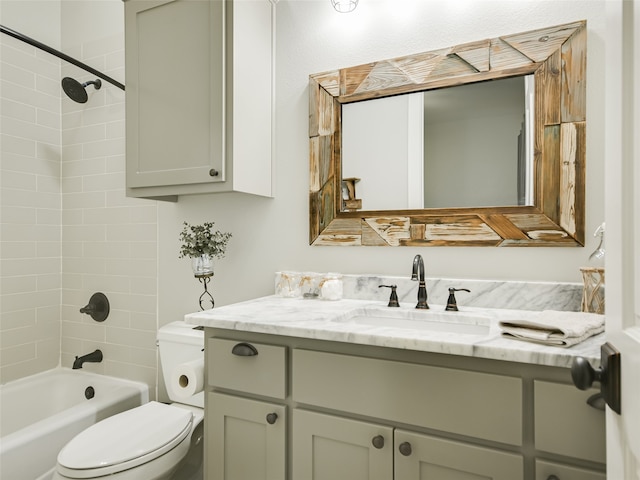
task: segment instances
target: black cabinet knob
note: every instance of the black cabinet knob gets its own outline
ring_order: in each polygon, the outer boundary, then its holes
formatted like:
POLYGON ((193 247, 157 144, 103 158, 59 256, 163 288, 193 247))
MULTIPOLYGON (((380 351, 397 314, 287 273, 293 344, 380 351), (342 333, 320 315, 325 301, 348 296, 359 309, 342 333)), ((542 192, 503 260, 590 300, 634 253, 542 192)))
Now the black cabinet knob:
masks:
POLYGON ((399 445, 399 451, 402 455, 406 456, 410 456, 412 452, 412 448, 410 443, 408 442, 404 442, 399 445))
POLYGON ((266 420, 268 424, 273 425, 276 421, 278 417, 279 416, 275 413, 270 413, 266 415, 266 420))
POLYGON ((252 345, 248 343, 243 342, 235 345, 232 349, 232 354, 238 356, 254 356, 258 355, 258 350, 252 345))
POLYGON ((384 446, 384 438, 382 435, 378 435, 374 437, 373 436, 372 442, 373 446, 377 449, 382 449, 384 446))
POLYGON ((555 475, 549 475, 551 476, 547 477, 547 480, 561 480, 555 475))
POLYGON ((215 177, 219 175, 219 174, 218 170, 214 169, 210 169, 209 171, 209 175, 212 177, 215 177))

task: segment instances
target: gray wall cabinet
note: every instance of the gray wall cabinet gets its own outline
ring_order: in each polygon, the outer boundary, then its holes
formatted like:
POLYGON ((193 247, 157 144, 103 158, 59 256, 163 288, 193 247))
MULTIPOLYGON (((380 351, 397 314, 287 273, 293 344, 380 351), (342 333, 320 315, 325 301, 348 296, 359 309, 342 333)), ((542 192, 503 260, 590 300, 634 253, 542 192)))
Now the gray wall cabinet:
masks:
POLYGON ((206 328, 207 394, 205 425, 206 470, 209 480, 234 480, 246 478, 289 480, 398 480, 436 479, 459 480, 605 480, 605 413, 585 403, 597 390, 580 391, 572 387, 569 370, 562 368, 271 335, 206 328))
POLYGON ((128 196, 176 200, 178 195, 188 194, 237 191, 272 197, 272 116, 274 63, 273 44, 274 4, 267 0, 248 2, 229 0, 194 1, 190 0, 125 0, 126 131, 126 183, 128 196))

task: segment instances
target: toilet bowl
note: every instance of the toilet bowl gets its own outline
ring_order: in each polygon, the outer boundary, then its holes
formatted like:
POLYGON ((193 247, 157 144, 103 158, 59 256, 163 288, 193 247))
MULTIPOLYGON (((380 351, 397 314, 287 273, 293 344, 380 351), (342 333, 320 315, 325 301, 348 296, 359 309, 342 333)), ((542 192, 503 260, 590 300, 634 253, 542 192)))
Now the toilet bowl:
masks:
POLYGON ((152 480, 169 479, 189 450, 191 445, 193 432, 203 418, 203 412, 192 412, 180 406, 151 402, 108 418, 91 426, 72 439, 59 453, 55 479, 91 479, 107 476, 114 480, 147 479, 152 480))
POLYGON ((186 397, 179 391, 180 386, 171 384, 172 369, 186 362, 203 359, 204 333, 182 322, 175 322, 159 329, 158 342, 163 373, 170 399, 181 401, 167 404, 154 401, 110 417, 91 426, 72 439, 59 453, 53 480, 82 479, 94 479, 108 476, 109 480, 168 480, 174 478, 184 480, 202 480, 202 425, 204 414, 202 392, 186 397))

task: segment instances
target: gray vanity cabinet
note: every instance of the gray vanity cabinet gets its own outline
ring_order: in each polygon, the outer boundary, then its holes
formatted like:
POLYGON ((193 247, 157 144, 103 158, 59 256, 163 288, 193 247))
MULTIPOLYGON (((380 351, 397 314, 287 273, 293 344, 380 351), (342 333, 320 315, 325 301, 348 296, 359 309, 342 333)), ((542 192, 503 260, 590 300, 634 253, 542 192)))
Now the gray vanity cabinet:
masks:
POLYGON ((292 351, 292 399, 311 408, 338 410, 344 415, 365 415, 379 419, 389 426, 358 422, 334 416, 295 411, 293 417, 293 478, 322 480, 331 476, 317 476, 316 465, 323 464, 332 454, 360 474, 332 477, 347 479, 351 478, 397 480, 414 480, 436 478, 463 480, 478 478, 489 480, 523 480, 523 459, 521 455, 450 440, 397 427, 407 425, 482 438, 520 446, 522 439, 522 384, 520 378, 418 364, 300 349, 292 351), (331 449, 321 447, 332 445, 331 449))
POLYGON ((577 467, 569 466, 554 462, 537 460, 535 464, 535 469, 536 473, 535 480, 606 480, 606 474, 577 467))
POLYGON ((335 480, 388 480, 393 478, 393 429, 389 427, 332 415, 327 415, 295 408, 293 412, 292 479, 335 480))
POLYGON ((206 355, 205 466, 209 480, 265 479, 290 480, 559 480, 605 480, 604 413, 586 403, 596 390, 580 391, 571 385, 569 369, 486 359, 220 329, 206 328, 206 355))
POLYGON ((216 338, 206 338, 207 387, 205 411, 205 466, 207 480, 236 480, 240 479, 263 480, 286 479, 286 453, 287 409, 283 403, 286 395, 285 384, 286 367, 285 360, 286 347, 254 342, 250 343, 216 338))
POLYGON ((284 479, 286 470, 285 459, 285 449, 286 415, 284 406, 267 402, 252 400, 235 396, 213 393, 207 393, 207 407, 208 416, 206 436, 207 479, 216 480, 231 480, 242 479, 261 480, 284 479))
POLYGON ((391 427, 330 415, 296 409, 293 413, 293 479, 326 480, 426 480, 434 479, 467 480, 478 478, 489 480, 513 480, 522 479, 523 464, 521 456, 434 437, 391 427))
POLYGON ((126 136, 126 184, 127 196, 173 200, 179 195, 233 191, 272 197, 272 161, 273 20, 274 4, 267 0, 249 2, 229 0, 192 1, 188 0, 125 0, 126 136))
POLYGON ((523 480, 523 461, 522 456, 495 450, 402 430, 395 430, 395 445, 394 480, 427 480, 436 479, 459 480, 523 480))

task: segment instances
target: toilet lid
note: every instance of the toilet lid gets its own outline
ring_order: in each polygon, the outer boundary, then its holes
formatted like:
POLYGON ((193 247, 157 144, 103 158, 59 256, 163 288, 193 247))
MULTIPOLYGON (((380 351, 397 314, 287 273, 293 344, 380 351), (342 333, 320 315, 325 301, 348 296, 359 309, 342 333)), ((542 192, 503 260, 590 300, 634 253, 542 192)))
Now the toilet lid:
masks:
POLYGON ((175 447, 190 433, 193 414, 187 410, 152 401, 139 407, 114 415, 91 426, 72 439, 58 454, 58 464, 65 469, 75 470, 107 469, 100 474, 112 474, 151 461, 175 447))

